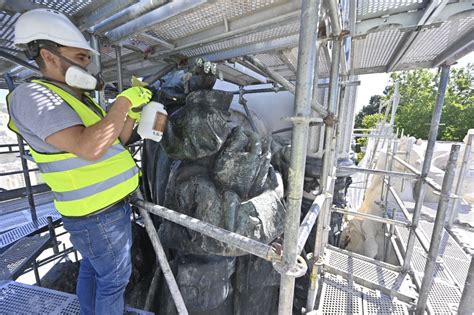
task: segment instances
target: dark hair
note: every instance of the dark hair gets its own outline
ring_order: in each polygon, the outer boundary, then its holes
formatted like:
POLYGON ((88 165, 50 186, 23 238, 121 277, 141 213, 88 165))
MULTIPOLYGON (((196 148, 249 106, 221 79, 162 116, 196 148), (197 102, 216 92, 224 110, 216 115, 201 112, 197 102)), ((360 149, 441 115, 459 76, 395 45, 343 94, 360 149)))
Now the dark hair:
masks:
POLYGON ((40 70, 44 70, 45 66, 45 63, 41 55, 42 54, 38 54, 38 55, 35 59, 35 61, 38 66, 40 70))
POLYGON ((25 52, 27 58, 31 60, 35 60, 35 61, 40 69, 41 70, 43 70, 45 66, 45 63, 40 53, 41 48, 46 47, 63 47, 51 41, 45 40, 37 40, 31 42, 27 44, 27 48, 25 52))

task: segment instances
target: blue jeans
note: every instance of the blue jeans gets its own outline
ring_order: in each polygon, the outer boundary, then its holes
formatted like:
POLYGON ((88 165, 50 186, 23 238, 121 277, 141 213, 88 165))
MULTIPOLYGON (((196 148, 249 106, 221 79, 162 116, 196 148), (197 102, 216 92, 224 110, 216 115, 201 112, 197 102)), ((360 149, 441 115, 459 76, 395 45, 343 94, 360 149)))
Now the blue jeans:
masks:
POLYGON ((76 291, 80 305, 80 314, 124 314, 124 292, 131 274, 131 247, 132 243, 130 214, 131 210, 128 204, 121 202, 102 213, 83 218, 63 218, 64 227, 70 234, 70 241, 83 257, 81 262, 76 291))

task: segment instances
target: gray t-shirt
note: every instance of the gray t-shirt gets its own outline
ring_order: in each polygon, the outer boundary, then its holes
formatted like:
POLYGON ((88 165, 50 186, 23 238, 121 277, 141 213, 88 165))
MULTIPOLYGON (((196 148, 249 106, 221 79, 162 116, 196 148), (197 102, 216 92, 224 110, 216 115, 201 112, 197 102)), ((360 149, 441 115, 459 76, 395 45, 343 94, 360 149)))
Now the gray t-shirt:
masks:
POLYGON ((83 122, 73 109, 60 98, 56 93, 37 83, 32 82, 22 84, 15 88, 10 96, 9 103, 9 108, 11 117, 24 139, 34 150, 44 153, 56 153, 62 151, 44 141, 45 139, 52 134, 69 127, 77 125, 83 125, 83 122))

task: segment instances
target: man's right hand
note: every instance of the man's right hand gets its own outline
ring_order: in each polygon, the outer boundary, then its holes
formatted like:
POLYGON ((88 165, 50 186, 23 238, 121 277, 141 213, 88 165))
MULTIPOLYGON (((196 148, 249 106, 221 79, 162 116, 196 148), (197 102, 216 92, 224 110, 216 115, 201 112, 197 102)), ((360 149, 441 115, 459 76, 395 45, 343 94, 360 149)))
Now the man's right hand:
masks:
POLYGON ((128 114, 129 117, 136 120, 139 119, 143 106, 150 102, 152 97, 152 93, 149 89, 139 86, 135 86, 137 87, 132 87, 120 93, 117 97, 124 97, 129 101, 131 105, 128 114))

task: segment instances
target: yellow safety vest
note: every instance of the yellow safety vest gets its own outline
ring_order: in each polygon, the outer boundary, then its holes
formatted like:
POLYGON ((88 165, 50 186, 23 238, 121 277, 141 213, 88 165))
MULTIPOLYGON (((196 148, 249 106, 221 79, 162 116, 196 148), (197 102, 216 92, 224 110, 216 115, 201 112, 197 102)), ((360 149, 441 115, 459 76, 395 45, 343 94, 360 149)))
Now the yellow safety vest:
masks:
MULTIPOLYGON (((64 152, 56 153, 42 153, 35 151, 30 145, 30 151, 46 184, 51 188, 55 198, 54 203, 56 208, 62 215, 70 217, 78 217, 85 216, 105 208, 121 200, 136 190, 139 183, 139 170, 129 151, 117 140, 98 161, 91 161, 85 160, 71 153, 64 152)), ((33 80, 33 82, 40 84, 54 92, 66 102, 78 115, 86 128, 100 121, 101 117, 82 102, 64 90, 52 84, 38 80, 33 80)), ((19 131, 12 120, 10 115, 8 126, 11 130, 19 134, 19 131)), ((104 110, 91 99, 95 106, 105 116, 104 110)), ((9 108, 8 103, 9 97, 7 97, 7 108, 9 108)))

